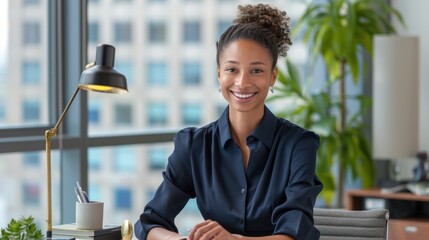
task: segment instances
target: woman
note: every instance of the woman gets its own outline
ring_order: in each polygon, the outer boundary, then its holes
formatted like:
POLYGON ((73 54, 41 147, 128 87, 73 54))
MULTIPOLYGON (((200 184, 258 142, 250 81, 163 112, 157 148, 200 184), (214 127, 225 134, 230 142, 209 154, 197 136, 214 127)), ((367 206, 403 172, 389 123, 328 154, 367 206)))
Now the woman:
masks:
POLYGON ((319 139, 317 135, 281 118, 277 118, 265 105, 266 96, 276 81, 277 71, 276 65, 278 56, 285 56, 291 42, 290 37, 289 19, 286 13, 268 5, 253 5, 239 6, 239 13, 233 24, 223 34, 217 44, 217 57, 219 89, 229 105, 218 120, 200 128, 186 128, 177 133, 174 142, 174 150, 169 159, 167 167, 163 175, 164 179, 152 200, 148 203, 135 226, 136 236, 141 239, 187 239, 178 234, 173 220, 191 198, 196 198, 198 207, 205 221, 195 225, 188 234, 189 240, 212 239, 319 239, 319 233, 313 222, 313 209, 316 198, 323 186, 315 175, 315 162, 319 139))

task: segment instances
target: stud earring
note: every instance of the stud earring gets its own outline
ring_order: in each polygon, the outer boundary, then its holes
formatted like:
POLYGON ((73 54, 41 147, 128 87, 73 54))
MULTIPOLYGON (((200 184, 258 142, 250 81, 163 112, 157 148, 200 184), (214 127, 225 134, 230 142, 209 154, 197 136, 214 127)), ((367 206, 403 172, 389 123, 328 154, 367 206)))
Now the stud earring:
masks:
POLYGON ((219 86, 218 90, 219 94, 221 92, 221 88, 219 86))
POLYGON ((269 89, 271 93, 274 93, 273 85, 272 87, 271 85, 269 89))

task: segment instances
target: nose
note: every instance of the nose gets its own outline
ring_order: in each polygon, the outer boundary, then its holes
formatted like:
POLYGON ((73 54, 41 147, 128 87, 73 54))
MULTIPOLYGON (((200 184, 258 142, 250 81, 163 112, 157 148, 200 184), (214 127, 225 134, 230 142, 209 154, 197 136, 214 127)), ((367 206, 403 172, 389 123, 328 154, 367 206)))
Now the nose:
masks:
POLYGON ((250 77, 248 73, 244 71, 241 71, 240 74, 238 74, 235 81, 235 85, 241 88, 243 88, 250 85, 251 82, 249 77, 250 77))

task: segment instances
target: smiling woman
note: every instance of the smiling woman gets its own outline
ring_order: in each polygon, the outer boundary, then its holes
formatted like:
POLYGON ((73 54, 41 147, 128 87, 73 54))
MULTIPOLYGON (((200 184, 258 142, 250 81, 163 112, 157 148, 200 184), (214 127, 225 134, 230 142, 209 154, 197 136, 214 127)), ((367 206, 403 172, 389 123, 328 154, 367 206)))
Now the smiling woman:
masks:
POLYGON ((276 82, 277 70, 276 65, 278 56, 285 56, 290 43, 289 18, 285 12, 269 5, 259 4, 239 6, 239 14, 232 25, 222 34, 217 44, 217 73, 220 90, 228 105, 218 119, 202 127, 187 127, 177 133, 174 140, 174 148, 163 175, 164 179, 151 201, 147 204, 135 225, 136 235, 139 239, 185 239, 178 232, 175 219, 190 199, 196 199, 199 210, 204 220, 194 225, 188 234, 189 240, 210 239, 242 239, 260 237, 265 240, 318 239, 320 233, 313 225, 313 210, 316 198, 322 188, 322 184, 315 175, 315 164, 319 138, 316 134, 276 116, 266 107, 264 102, 270 88, 276 82))
MULTIPOLYGON (((0 213, 0 226, 4 227, 8 220, 30 213, 41 228, 45 227, 46 204, 44 146, 43 133, 57 118, 71 96, 84 66, 95 59, 95 47, 101 42, 116 46, 115 68, 126 76, 130 93, 124 96, 91 93, 79 94, 72 106, 58 137, 52 141, 54 224, 73 222, 75 217, 75 198, 72 187, 77 180, 88 190, 91 198, 106 201, 105 216, 112 223, 119 223, 136 215, 135 210, 149 201, 162 181, 162 175, 173 147, 172 139, 177 129, 188 126, 203 126, 216 119, 225 109, 227 102, 217 90, 217 66, 213 63, 216 50, 216 38, 230 25, 236 10, 236 1, 203 0, 199 1, 140 1, 98 0, 76 1, 22 0, 0 0, 0 4, 9 4, 0 10, 10 13, 0 16, 9 20, 0 22, 2 28, 2 41, 8 45, 0 54, 13 53, 2 57, 5 64, 0 80, 0 213)), ((178 231, 187 235, 189 229, 202 219, 195 199, 191 199, 176 220, 178 231)), ((297 1, 287 0, 273 0, 269 1, 279 7, 297 5, 297 1)), ((244 165, 240 156, 237 164, 244 165)))

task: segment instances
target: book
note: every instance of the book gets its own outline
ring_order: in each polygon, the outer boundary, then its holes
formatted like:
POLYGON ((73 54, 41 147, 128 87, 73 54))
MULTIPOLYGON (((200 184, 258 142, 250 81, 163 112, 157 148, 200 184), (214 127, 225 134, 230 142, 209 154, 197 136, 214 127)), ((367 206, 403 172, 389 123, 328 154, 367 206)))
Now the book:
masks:
POLYGON ((411 182, 409 183, 405 183, 390 187, 385 187, 381 188, 381 193, 392 193, 407 192, 412 193, 418 195, 428 195, 429 197, 429 182, 411 182))
POLYGON ((111 224, 103 225, 103 228, 99 229, 92 230, 84 229, 77 229, 75 223, 69 223, 71 224, 67 224, 57 225, 52 227, 52 234, 55 235, 67 236, 82 237, 93 237, 114 233, 119 233, 119 236, 121 236, 121 226, 119 225, 115 225, 111 224))
POLYGON ((121 240, 122 238, 120 230, 115 232, 113 232, 101 235, 93 236, 80 236, 62 235, 53 235, 53 238, 51 239, 58 239, 65 240, 63 239, 74 240, 121 240))

